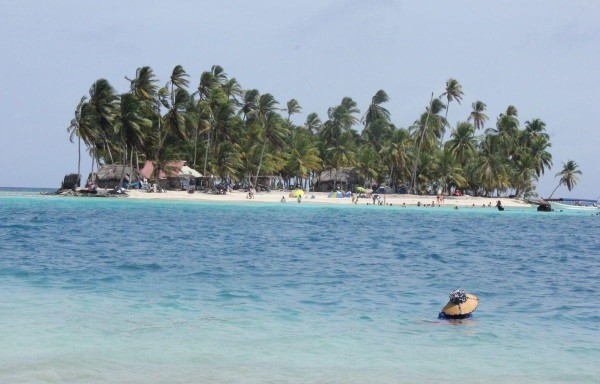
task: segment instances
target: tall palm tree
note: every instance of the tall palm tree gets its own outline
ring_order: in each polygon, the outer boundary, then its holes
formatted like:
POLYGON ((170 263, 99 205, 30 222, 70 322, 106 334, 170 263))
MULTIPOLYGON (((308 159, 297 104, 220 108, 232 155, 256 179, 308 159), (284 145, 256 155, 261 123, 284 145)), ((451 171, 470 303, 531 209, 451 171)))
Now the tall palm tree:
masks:
POLYGON ((89 103, 86 103, 87 97, 83 96, 77 106, 74 113, 74 117, 71 121, 69 127, 67 127, 67 132, 69 132, 69 139, 72 144, 76 135, 78 139, 78 160, 77 173, 81 180, 81 140, 88 146, 93 145, 94 141, 95 141, 92 123, 93 123, 93 118, 89 103))
POLYGON ((255 179, 255 185, 257 185, 258 179, 262 165, 265 150, 267 143, 274 147, 279 147, 283 144, 287 130, 281 122, 281 118, 278 114, 274 112, 277 102, 271 94, 265 94, 260 97, 257 111, 259 124, 261 128, 263 138, 259 163, 255 179))
POLYGON ((471 104, 473 109, 468 118, 468 122, 472 120, 474 125, 475 129, 482 129, 489 118, 485 113, 487 107, 486 104, 481 101, 477 101, 471 104))
POLYGON ((526 121, 525 126, 525 131, 524 129, 526 135, 527 141, 531 141, 534 137, 542 137, 549 141, 549 136, 546 132, 546 125, 541 119, 537 119, 537 118, 530 121, 526 121))
POLYGON ((579 180, 578 175, 581 175, 583 173, 577 168, 579 168, 578 164, 574 160, 569 160, 561 165, 563 166, 562 170, 555 175, 556 177, 560 177, 559 182, 556 188, 554 189, 549 198, 551 198, 557 189, 562 185, 565 184, 570 192, 576 184, 577 184, 579 180))
POLYGON ((308 115, 305 122, 304 127, 312 134, 317 134, 321 131, 322 127, 322 123, 318 115, 318 114, 313 112, 308 115))
POLYGON ((131 93, 121 95, 119 112, 116 117, 114 127, 116 135, 120 138, 121 143, 123 147, 123 164, 121 178, 119 186, 123 183, 125 171, 125 166, 127 162, 128 146, 131 150, 130 165, 131 169, 130 171, 133 175, 133 168, 132 164, 133 158, 133 151, 135 147, 142 147, 144 139, 144 132, 143 127, 151 127, 152 121, 143 117, 143 102, 131 93))
POLYGON ((475 159, 473 171, 478 180, 478 185, 483 188, 488 197, 494 190, 504 190, 508 185, 509 170, 506 159, 502 157, 502 153, 499 147, 500 143, 491 135, 486 135, 481 143, 479 156, 475 159))
MULTIPOLYGON (((464 93, 463 93, 461 84, 454 78, 450 78, 446 83, 445 92, 440 95, 440 98, 445 96, 447 100, 445 118, 446 122, 449 109, 450 103, 455 100, 460 106, 464 93)), ((442 145, 444 136, 443 134, 440 140, 440 148, 442 145)))
POLYGON ((337 175, 339 168, 344 167, 350 166, 354 165, 356 156, 356 149, 354 141, 352 135, 348 132, 344 132, 340 137, 333 147, 327 149, 331 152, 332 164, 336 171, 336 174, 334 180, 334 190, 337 185, 337 175))
POLYGON ((130 91, 135 95, 141 100, 146 101, 151 101, 155 99, 157 90, 158 88, 155 84, 157 81, 152 69, 148 66, 137 68, 135 77, 132 79, 125 77, 130 83, 130 91))
POLYGON ((117 106, 118 97, 115 90, 106 79, 99 79, 94 82, 89 91, 90 96, 89 103, 94 117, 92 125, 97 134, 95 136, 100 138, 102 144, 108 153, 111 163, 113 163, 111 148, 112 141, 111 140, 114 135, 113 122, 117 106))
POLYGON ((542 136, 538 136, 531 140, 528 147, 523 147, 524 150, 528 152, 532 159, 533 163, 533 169, 538 177, 544 174, 545 169, 550 169, 553 163, 552 160, 552 156, 548 150, 551 144, 546 138, 542 136))
POLYGON ((288 115, 287 120, 288 124, 290 121, 292 113, 293 114, 300 113, 302 108, 296 99, 291 99, 291 100, 287 102, 287 108, 283 110, 286 111, 288 115))
POLYGON ((381 148, 379 152, 383 160, 387 163, 392 187, 397 187, 397 181, 403 173, 408 173, 406 170, 411 161, 413 146, 409 132, 405 129, 401 129, 395 130, 391 133, 391 139, 381 148))
POLYGON ((372 98, 371 104, 370 104, 362 118, 365 129, 367 129, 373 121, 382 120, 389 122, 390 120, 390 112, 380 105, 389 101, 389 97, 384 90, 379 90, 372 98))

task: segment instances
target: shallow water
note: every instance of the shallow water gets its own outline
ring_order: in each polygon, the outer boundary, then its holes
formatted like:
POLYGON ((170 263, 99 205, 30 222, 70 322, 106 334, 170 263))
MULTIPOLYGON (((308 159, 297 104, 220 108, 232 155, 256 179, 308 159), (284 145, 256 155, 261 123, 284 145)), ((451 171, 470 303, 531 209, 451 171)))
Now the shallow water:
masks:
POLYGON ((320 206, 297 204, 217 204, 50 197, 0 192, 0 383, 186 383, 191 382, 214 383, 418 383, 438 380, 467 383, 544 382, 596 383, 600 374, 600 332, 599 242, 600 216, 522 210, 409 208, 369 206, 320 206), (473 318, 458 323, 436 320, 450 290, 460 287, 479 296, 481 302, 473 318))

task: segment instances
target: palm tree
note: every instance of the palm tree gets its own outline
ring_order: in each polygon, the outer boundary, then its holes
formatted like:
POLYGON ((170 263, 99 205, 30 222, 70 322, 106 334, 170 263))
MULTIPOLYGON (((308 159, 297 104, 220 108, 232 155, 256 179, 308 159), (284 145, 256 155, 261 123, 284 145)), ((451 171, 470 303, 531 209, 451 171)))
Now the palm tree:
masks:
POLYGON ((389 101, 389 97, 384 90, 380 90, 372 97, 372 101, 367 110, 363 116, 362 121, 366 129, 375 121, 379 120, 390 121, 390 112, 386 109, 380 105, 389 101))
POLYGON ((157 81, 154 74, 152 69, 148 66, 144 66, 137 69, 134 79, 124 78, 130 81, 130 91, 135 95, 141 100, 146 101, 151 101, 155 99, 158 86, 154 85, 157 81))
MULTIPOLYGON (((186 103, 188 103, 190 97, 187 91, 178 87, 171 96, 171 103, 164 97, 160 99, 164 107, 167 108, 167 113, 162 118, 162 123, 165 133, 172 133, 173 133, 182 140, 186 140, 187 139, 185 111, 186 111, 186 103)), ((164 134, 163 139, 167 138, 164 134)))
POLYGON ((554 189, 549 198, 551 198, 557 189, 562 185, 565 184, 570 192, 576 184, 577 184, 579 180, 577 176, 582 174, 577 163, 572 160, 568 160, 567 163, 563 163, 562 166, 563 166, 562 170, 555 175, 556 177, 560 176, 559 183, 555 189, 554 189))
POLYGON ((467 122, 460 122, 451 134, 451 138, 446 142, 445 147, 450 150, 459 162, 460 165, 464 166, 469 159, 473 158, 477 150, 476 145, 477 145, 474 133, 474 129, 473 125, 467 122))
POLYGON ((537 136, 529 143, 529 147, 524 147, 524 151, 529 151, 530 156, 532 157, 533 163, 533 168, 535 172, 538 177, 544 174, 546 168, 550 169, 552 166, 552 156, 548 150, 551 144, 546 138, 542 136, 537 136))
POLYGON ((348 132, 343 133, 339 139, 334 146, 328 149, 331 153, 332 164, 336 171, 336 175, 334 181, 334 190, 337 184, 337 172, 339 168, 344 167, 351 166, 355 163, 356 151, 355 144, 351 134, 348 132))
POLYGON ((468 118, 468 122, 472 120, 474 125, 475 129, 482 129, 489 118, 485 113, 487 107, 486 104, 481 101, 477 101, 471 104, 473 109, 468 118))
POLYGON ((395 130, 391 133, 391 138, 387 144, 383 146, 379 152, 382 158, 387 164, 389 168, 389 173, 391 182, 391 186, 396 187, 399 176, 406 172, 405 172, 411 161, 411 158, 413 147, 409 132, 405 129, 401 129, 395 130))
POLYGON ((239 107, 240 101, 237 99, 243 95, 243 90, 238 82, 236 78, 231 78, 225 82, 222 86, 222 88, 228 98, 233 100, 235 105, 239 107))
POLYGON ((265 148, 268 142, 275 147, 279 147, 283 143, 286 132, 285 128, 281 123, 281 119, 279 115, 274 112, 278 103, 271 94, 266 93, 260 96, 256 110, 254 111, 259 125, 262 129, 262 136, 263 138, 259 163, 255 180, 255 185, 257 184, 264 155, 265 148))
POLYGON ((356 167, 357 166, 359 176, 359 180, 363 180, 363 184, 366 183, 367 179, 374 180, 379 176, 380 168, 381 168, 380 163, 381 158, 379 154, 372 145, 366 144, 359 148, 356 159, 357 161, 356 167))
POLYGON ((321 131, 322 127, 322 123, 319 117, 316 112, 315 114, 314 112, 308 115, 305 122, 304 127, 312 134, 317 134, 321 131))
MULTIPOLYGON (((446 122, 449 109, 449 106, 452 101, 456 101, 460 105, 464 93, 463 93, 461 84, 454 78, 450 78, 446 83, 445 92, 440 95, 440 98, 445 96, 447 100, 445 118, 446 122)), ((443 138, 443 134, 440 140, 440 147, 442 146, 443 138)))
POLYGON ((102 144, 108 153, 111 163, 113 163, 112 154, 110 148, 111 144, 111 140, 114 134, 113 123, 114 118, 117 107, 117 103, 118 97, 114 89, 106 79, 99 79, 94 82, 89 91, 90 97, 89 102, 91 110, 93 114, 93 120, 92 125, 97 134, 93 135, 99 138, 102 144))
POLYGON ((434 96, 433 92, 432 92, 429 105, 426 113, 422 115, 420 121, 416 121, 411 128, 415 133, 415 159, 413 165, 412 175, 411 179, 412 189, 413 193, 417 194, 417 170, 419 161, 420 153, 427 134, 430 133, 429 124, 429 120, 432 113, 434 96))
POLYGON ((479 156, 475 159, 473 172, 478 181, 478 185, 483 188, 488 196, 495 190, 500 190, 508 187, 508 177, 509 171, 506 159, 502 157, 502 153, 499 147, 499 142, 491 135, 486 135, 481 144, 479 156))
POLYGON ((320 170, 321 166, 321 160, 318 155, 318 150, 312 140, 310 135, 307 131, 299 130, 294 130, 290 136, 287 151, 287 159, 286 168, 290 175, 299 178, 306 178, 311 172, 320 170))
POLYGON ((288 115, 287 120, 288 124, 290 121, 292 113, 293 114, 295 114, 301 112, 301 107, 297 100, 293 99, 291 99, 291 100, 287 102, 287 108, 283 110, 286 111, 288 115))
POLYGON ((442 182, 444 194, 448 192, 450 184, 454 184, 458 187, 461 187, 466 184, 466 179, 464 178, 462 169, 458 163, 458 160, 452 151, 448 147, 440 152, 437 164, 437 171, 442 182))
POLYGON ((152 121, 143 117, 143 102, 137 98, 133 93, 126 93, 121 96, 119 113, 117 115, 114 126, 115 132, 120 139, 123 149, 123 164, 121 178, 119 186, 123 183, 125 171, 125 165, 127 162, 128 146, 131 150, 130 163, 131 170, 130 171, 133 175, 133 151, 135 147, 140 147, 143 145, 144 137, 143 127, 151 127, 152 121))
POLYGON ((69 139, 72 144, 75 136, 78 138, 78 160, 77 173, 79 176, 79 180, 81 180, 81 144, 82 138, 86 145, 91 145, 93 142, 93 133, 90 108, 88 103, 86 103, 87 97, 83 96, 77 106, 74 113, 74 117, 71 121, 69 127, 67 127, 67 132, 69 132, 69 139))

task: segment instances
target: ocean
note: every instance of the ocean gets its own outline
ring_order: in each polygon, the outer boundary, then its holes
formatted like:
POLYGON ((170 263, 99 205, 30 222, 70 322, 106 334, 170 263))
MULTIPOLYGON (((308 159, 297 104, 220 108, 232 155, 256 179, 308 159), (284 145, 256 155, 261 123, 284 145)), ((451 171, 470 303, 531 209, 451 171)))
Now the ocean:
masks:
POLYGON ((598 383, 600 375, 600 216, 580 213, 539 213, 532 209, 497 210, 489 208, 408 208, 377 206, 322 206, 302 204, 203 203, 39 196, 37 191, 1 190, 0 199, 0 383, 415 383, 446 382, 469 383, 598 383), (452 290, 462 288, 481 299, 473 318, 460 321, 438 320, 437 316, 452 290))

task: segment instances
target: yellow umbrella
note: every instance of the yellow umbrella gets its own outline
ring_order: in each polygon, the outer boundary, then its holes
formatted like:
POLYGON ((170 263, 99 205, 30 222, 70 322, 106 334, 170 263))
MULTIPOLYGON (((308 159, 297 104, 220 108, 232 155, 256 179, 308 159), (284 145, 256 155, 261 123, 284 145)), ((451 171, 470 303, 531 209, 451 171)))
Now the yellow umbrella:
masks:
POLYGON ((301 189, 297 189, 293 191, 291 191, 290 190, 289 197, 295 197, 302 196, 304 195, 304 191, 301 189))

